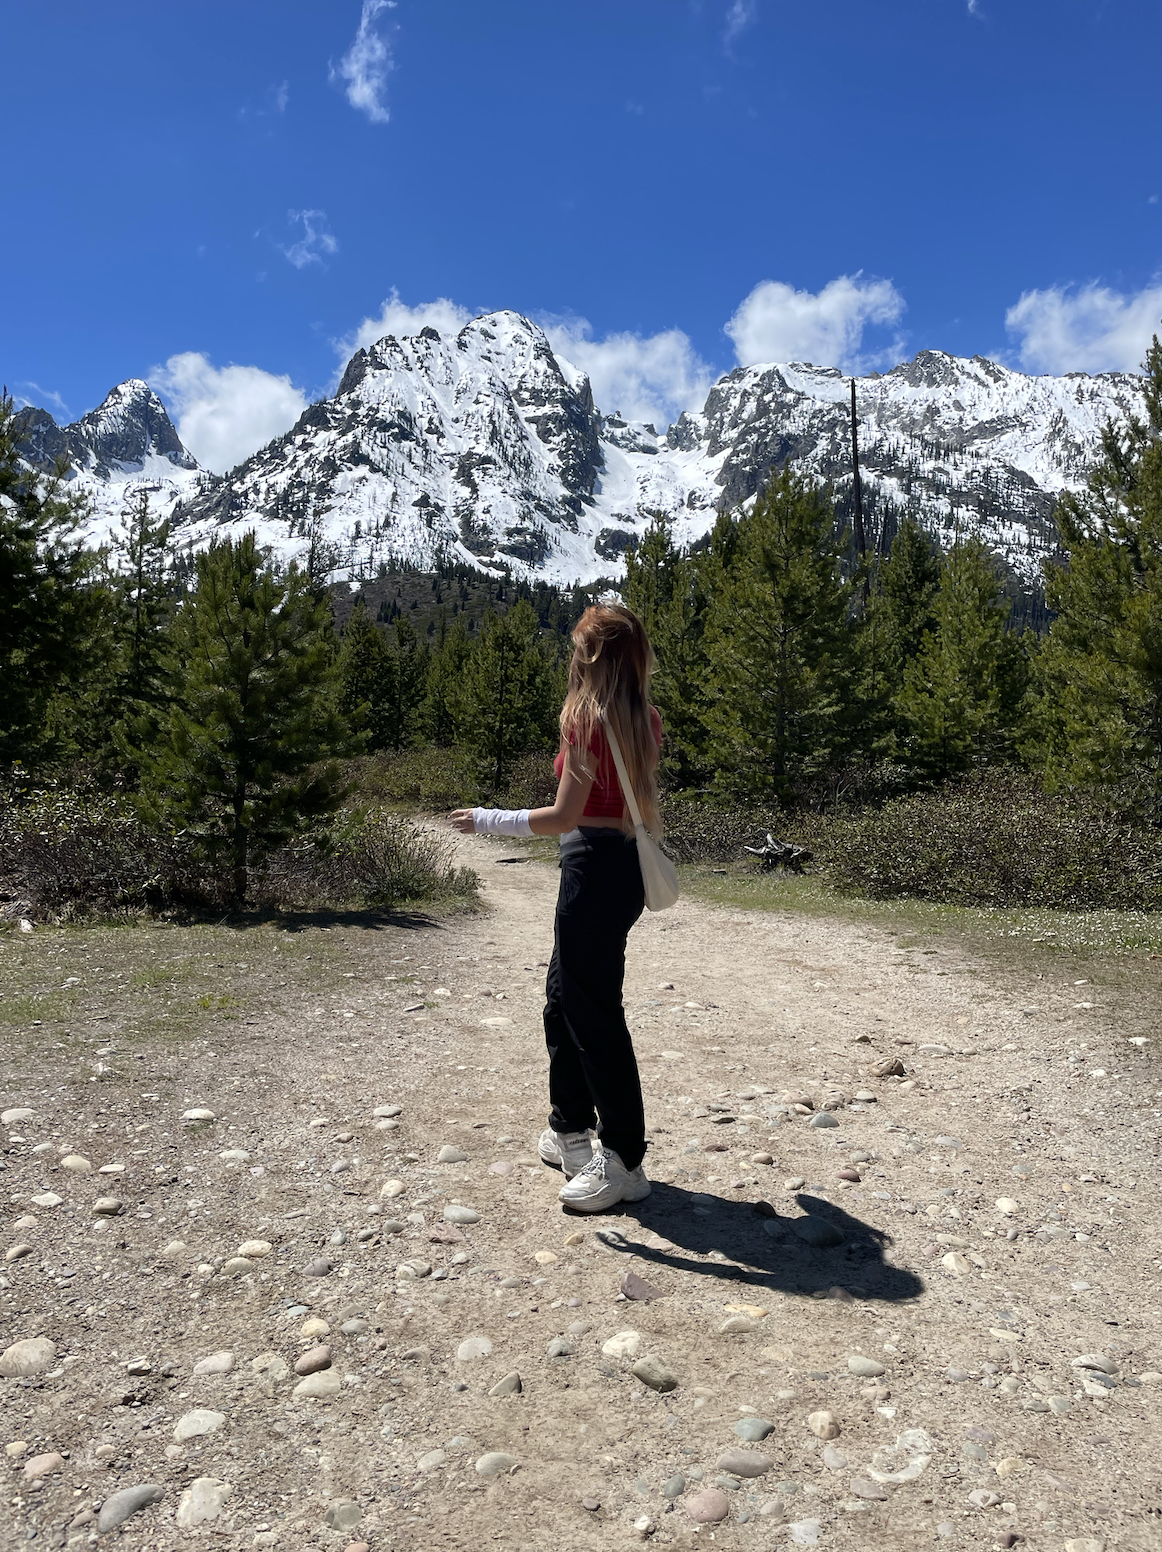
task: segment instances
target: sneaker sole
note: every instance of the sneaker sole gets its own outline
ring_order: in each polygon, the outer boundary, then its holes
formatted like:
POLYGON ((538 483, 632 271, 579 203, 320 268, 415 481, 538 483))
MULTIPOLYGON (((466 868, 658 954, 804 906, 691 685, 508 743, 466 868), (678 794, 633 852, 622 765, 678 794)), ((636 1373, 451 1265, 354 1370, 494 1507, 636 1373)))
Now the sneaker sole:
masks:
POLYGON ((635 1204, 646 1199, 651 1194, 652 1186, 647 1183, 646 1190, 637 1194, 622 1194, 612 1201, 598 1204, 580 1199, 571 1199, 558 1195, 565 1209, 582 1214, 596 1214, 609 1211, 624 1204, 635 1204))

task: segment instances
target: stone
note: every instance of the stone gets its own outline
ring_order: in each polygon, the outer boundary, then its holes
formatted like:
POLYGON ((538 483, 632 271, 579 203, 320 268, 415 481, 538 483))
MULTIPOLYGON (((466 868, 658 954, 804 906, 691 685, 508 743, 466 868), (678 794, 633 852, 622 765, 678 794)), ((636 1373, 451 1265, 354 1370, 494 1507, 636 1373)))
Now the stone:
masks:
POLYGON ((444 1449, 437 1448, 421 1456, 417 1463, 417 1469, 422 1473, 426 1473, 446 1464, 447 1455, 444 1449))
POLYGON ((247 1150, 235 1148, 220 1151, 218 1155, 219 1159, 229 1163, 248 1163, 251 1156, 247 1150))
POLYGON ((774 1157, 769 1153, 760 1151, 755 1153, 750 1156, 750 1163, 767 1166, 774 1164, 774 1157))
POLYGON ((1024 1463, 1019 1457, 1012 1456, 1004 1458, 997 1462, 994 1469, 998 1478, 1004 1480, 1016 1474, 1022 1467, 1024 1463))
POLYGON ((205 1107, 194 1107, 183 1112, 182 1119, 189 1121, 212 1121, 217 1118, 215 1112, 205 1107))
POLYGON ((934 1442, 924 1429, 908 1429, 898 1436, 893 1446, 887 1446, 876 1450, 872 1462, 866 1469, 868 1477, 879 1483, 906 1483, 916 1480, 928 1466, 935 1449, 934 1442))
POLYGON ((628 1330, 616 1334, 605 1342, 602 1347, 602 1352, 606 1357, 636 1359, 641 1352, 642 1342, 641 1336, 637 1331, 628 1330))
POLYGON ((26 1441, 17 1440, 9 1442, 5 1447, 5 1454, 10 1459, 16 1459, 21 1457, 26 1454, 29 1447, 26 1441))
POLYGON ((896 1056, 882 1059, 874 1064, 870 1070, 875 1076, 903 1076, 905 1071, 903 1062, 896 1056))
POLYGON ((747 1417, 735 1423, 733 1428, 737 1436, 746 1443, 759 1443, 775 1430, 775 1424, 761 1417, 747 1417))
POLYGON ((837 1179, 851 1183, 857 1183, 861 1182, 861 1177, 858 1170, 853 1167, 843 1167, 835 1173, 837 1179))
POLYGON ((555 1265, 559 1259, 555 1252, 547 1250, 540 1250, 535 1252, 533 1258, 539 1267, 547 1267, 555 1265))
POLYGON ((681 1496, 686 1487, 685 1477, 679 1472, 668 1478, 661 1488, 661 1495, 668 1500, 672 1500, 681 1496))
POLYGON ((97 1534, 103 1535, 117 1528, 138 1510, 158 1502, 164 1497, 164 1488, 155 1484, 141 1484, 119 1490, 104 1501, 97 1517, 97 1534))
POLYGON ((472 1207, 454 1203, 444 1207, 443 1216, 445 1221, 458 1225, 472 1225, 481 1221, 481 1213, 472 1207))
POLYGON ((826 1444, 822 1452, 822 1457, 824 1464, 827 1469, 836 1471, 846 1469, 849 1463, 846 1456, 832 1444, 826 1444))
POLYGON ((825 1410, 820 1410, 810 1414, 806 1420, 806 1425, 815 1436, 824 1440, 830 1440, 838 1437, 841 1431, 838 1422, 831 1411, 825 1410))
POLYGON ((120 1215, 124 1209, 124 1205, 121 1199, 114 1197, 102 1197, 95 1201, 92 1208, 93 1213, 99 1216, 110 1217, 120 1215))
POLYGON ((672 1371, 656 1356, 646 1355, 633 1364, 632 1374, 652 1390, 662 1393, 670 1392, 678 1387, 678 1380, 672 1371))
POLYGON ((812 1115, 807 1124, 811 1128, 817 1129, 828 1128, 836 1128, 841 1124, 831 1111, 821 1111, 812 1115))
POLYGON ((65 1463, 63 1456, 58 1452, 54 1451, 41 1454, 30 1458, 24 1465, 22 1475, 26 1481, 38 1481, 45 1477, 64 1469, 65 1463))
POLYGON ((359 1336, 368 1334, 370 1330, 370 1325, 364 1318, 356 1317, 343 1322, 340 1327, 341 1334, 348 1336, 359 1336))
POLYGON ((567 1338, 559 1336, 552 1339, 546 1349, 546 1357, 553 1359, 573 1356, 575 1352, 575 1347, 567 1338))
POLYGON ((57 1352, 56 1344, 45 1336, 17 1341, 9 1346, 0 1357, 0 1377, 9 1378, 29 1377, 43 1372, 51 1367, 57 1352))
POLYGON ((724 1520, 729 1516, 730 1503, 726 1493, 718 1488, 706 1488, 685 1499, 683 1506, 688 1518, 696 1524, 713 1524, 724 1520))
POLYGON ((218 1432, 225 1426, 227 1419, 225 1414, 209 1409, 195 1408, 184 1414, 175 1425, 173 1432, 174 1440, 180 1443, 193 1438, 218 1432))
POLYGON ((190 1529, 199 1524, 215 1520, 220 1514, 233 1490, 230 1484, 214 1477, 197 1477, 181 1495, 176 1515, 176 1523, 179 1529, 190 1529))
POLYGON ((815 1248, 827 1248, 837 1246, 843 1242, 844 1236, 839 1228, 827 1220, 819 1217, 809 1215, 792 1220, 791 1227, 794 1233, 807 1244, 815 1248))
POLYGON ((0 1112, 0 1122, 6 1126, 17 1125, 32 1121, 35 1117, 35 1113, 32 1109, 24 1107, 17 1107, 0 1112))
POLYGON ((211 1354, 197 1361, 193 1367, 192 1374, 196 1377, 230 1373, 234 1366, 234 1356, 232 1351, 223 1350, 211 1354))
POLYGON ((1104 1552, 1105 1542, 1101 1539, 1092 1537, 1068 1538, 1064 1544, 1064 1552, 1104 1552))
POLYGON ((24 1258, 34 1253, 34 1247, 26 1243, 17 1243, 10 1247, 5 1255, 5 1261, 11 1263, 24 1258))
POLYGON ((437 1162, 443 1164, 468 1162, 469 1156, 466 1152, 451 1145, 445 1145, 440 1148, 437 1157, 437 1162))
POLYGON ((328 1345, 322 1344, 310 1349, 299 1357, 294 1364, 294 1372, 300 1376, 304 1376, 320 1372, 330 1368, 332 1363, 331 1349, 328 1345))
POLYGON ((851 1491, 856 1497, 871 1501, 886 1501, 889 1495, 887 1489, 882 1485, 860 1477, 852 1478, 849 1485, 851 1491))
POLYGON ((220 1269, 220 1275, 227 1278, 236 1278, 245 1276, 254 1271, 254 1262, 244 1256, 235 1256, 228 1259, 220 1269))
POLYGON ((996 1200, 995 1205, 997 1210, 1004 1215, 1010 1216, 1016 1213, 1019 1209, 1019 1205, 1016 1200, 1008 1197, 1001 1197, 996 1200))
POLYGON ((290 1373, 289 1367, 281 1355, 272 1351, 268 1351, 258 1354, 251 1362, 250 1368, 256 1373, 275 1382, 286 1380, 290 1373))
POLYGON ((773 1468, 774 1462, 759 1452, 733 1448, 723 1451, 716 1461, 716 1468, 744 1478, 754 1478, 763 1475, 773 1468))
POLYGON ((629 1301, 646 1302, 665 1297, 662 1291, 633 1271, 627 1271, 622 1274, 619 1286, 621 1291, 629 1301))
POLYGON ((148 1359, 140 1357, 124 1363, 127 1373, 136 1376, 143 1376, 152 1372, 152 1366, 148 1359))
POLYGON ((171 1259, 176 1259, 181 1257, 188 1253, 188 1247, 186 1243, 181 1241, 171 1241, 164 1248, 162 1252, 163 1257, 171 1259))
POLYGON ((519 1372, 514 1370, 507 1374, 489 1389, 488 1393, 490 1397, 497 1398, 522 1393, 522 1384, 519 1372))
POLYGON ((493 1352, 493 1343, 485 1336, 475 1336, 463 1340, 457 1348, 456 1356, 458 1361, 464 1362, 477 1360, 488 1357, 493 1352))
POLYGON ((73 1172, 80 1173, 92 1171, 91 1161, 81 1155, 69 1154, 60 1159, 62 1167, 73 1172))
POLYGON ((756 1329, 757 1321, 743 1315, 731 1315, 718 1327, 719 1334, 738 1334, 752 1332, 756 1329))
POLYGON ((876 1378, 883 1375, 886 1371, 884 1365, 876 1360, 867 1357, 861 1354, 853 1354, 848 1357, 847 1364, 848 1371, 863 1378, 876 1378))
POLYGON ((358 1504, 348 1499, 338 1499, 330 1501, 324 1516, 324 1521, 329 1528, 340 1531, 348 1531, 358 1523, 362 1512, 358 1504))
POLYGON ((961 1279, 970 1275, 971 1267, 967 1259, 957 1251, 949 1251, 941 1259, 941 1265, 955 1277, 961 1279))
POLYGON ((299 1336, 306 1339, 327 1335, 331 1329, 329 1323, 321 1317, 309 1317, 299 1329, 299 1336))
POLYGON ((405 1188, 403 1180, 397 1179, 389 1179, 380 1186, 379 1196, 381 1200, 392 1200, 402 1194, 405 1188))
POLYGON ((293 1396, 311 1399, 329 1399, 339 1394, 342 1388, 340 1377, 333 1368, 316 1372, 301 1379, 292 1392, 293 1396))
POLYGON ((391 1119, 399 1116, 402 1112, 402 1106, 398 1104, 384 1104, 374 1108, 372 1112, 373 1118, 384 1118, 391 1119))
POLYGON ((44 1209, 51 1209, 62 1205, 64 1199, 52 1192, 46 1192, 30 1198, 33 1204, 44 1209))
POLYGON ((328 1259, 320 1257, 311 1260, 303 1269, 304 1276, 315 1278, 321 1278, 330 1275, 333 1269, 333 1265, 328 1259))
POLYGON ((1076 1370, 1087 1370, 1098 1371, 1108 1375, 1115 1375, 1118 1371, 1118 1365, 1110 1358, 1103 1354, 1097 1353, 1080 1355, 1071 1360, 1071 1367, 1076 1370))
POLYGON ((821 1521, 815 1517, 791 1523, 787 1527, 791 1540, 797 1545, 813 1546, 818 1543, 821 1521))
POLYGON ((272 1250, 272 1244, 264 1240, 253 1239, 242 1242, 237 1251, 237 1256, 253 1260, 262 1258, 270 1254, 272 1250))
POLYGON ((483 1454, 475 1463, 475 1470, 479 1475, 487 1477, 494 1477, 511 1472, 518 1464, 517 1460, 512 1456, 504 1452, 494 1451, 483 1454))

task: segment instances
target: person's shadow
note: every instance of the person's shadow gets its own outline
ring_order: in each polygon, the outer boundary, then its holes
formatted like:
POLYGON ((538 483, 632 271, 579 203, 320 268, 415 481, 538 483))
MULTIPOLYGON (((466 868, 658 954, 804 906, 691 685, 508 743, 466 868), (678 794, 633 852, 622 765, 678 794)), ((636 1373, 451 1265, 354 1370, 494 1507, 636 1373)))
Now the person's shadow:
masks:
POLYGON ((624 1218, 598 1231, 608 1247, 637 1257, 643 1262, 732 1281, 757 1289, 776 1290, 789 1294, 892 1301, 916 1298, 925 1287, 917 1275, 884 1259, 892 1237, 820 1198, 801 1192, 795 1199, 806 1218, 780 1216, 773 1207, 692 1192, 670 1183, 654 1181, 651 1195, 640 1203, 624 1204, 624 1218), (668 1240, 671 1250, 647 1244, 647 1234, 668 1240), (719 1251, 727 1260, 694 1260, 719 1251), (637 1231, 626 1220, 637 1220, 637 1231))

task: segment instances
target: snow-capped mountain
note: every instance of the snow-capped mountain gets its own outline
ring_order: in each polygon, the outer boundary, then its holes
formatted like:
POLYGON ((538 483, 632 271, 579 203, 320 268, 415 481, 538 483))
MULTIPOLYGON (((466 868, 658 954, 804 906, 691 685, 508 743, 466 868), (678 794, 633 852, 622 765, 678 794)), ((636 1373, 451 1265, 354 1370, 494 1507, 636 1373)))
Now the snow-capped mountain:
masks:
MULTIPOLYGON (((183 542, 201 546, 217 533, 254 529, 282 556, 301 553, 311 535, 334 547, 342 574, 365 575, 391 559, 429 568, 441 557, 565 583, 618 574, 624 552, 658 512, 672 516, 681 543, 704 536, 718 513, 751 499, 774 467, 791 457, 798 468, 830 482, 842 507, 851 500, 849 380, 835 370, 797 364, 739 368, 718 381, 699 414, 685 414, 664 433, 595 407, 587 376, 556 354, 537 325, 511 311, 479 316, 453 337, 427 327, 411 338, 386 337, 352 357, 335 394, 310 406, 293 427, 223 478, 199 472, 145 383, 125 383, 92 415, 62 430, 43 411, 30 412, 30 440, 42 456, 53 456, 54 436, 93 490, 132 478, 157 481, 183 542)), ((889 372, 857 378, 857 414, 869 541, 886 541, 907 512, 939 536, 978 532, 1018 575, 1032 580, 1053 537, 1051 514, 1058 493, 1081 484, 1098 451, 1101 425, 1141 407, 1141 379, 1129 374, 1030 377, 986 360, 926 351, 889 372)))
POLYGON ((161 400, 143 380, 129 379, 113 389, 100 406, 66 427, 59 426, 50 412, 32 406, 19 411, 18 419, 24 429, 23 452, 29 461, 48 471, 63 459, 70 469, 69 482, 89 495, 91 514, 86 534, 97 543, 116 525, 129 490, 143 486, 151 492, 158 512, 170 510, 181 497, 192 495, 204 473, 181 441, 161 400))

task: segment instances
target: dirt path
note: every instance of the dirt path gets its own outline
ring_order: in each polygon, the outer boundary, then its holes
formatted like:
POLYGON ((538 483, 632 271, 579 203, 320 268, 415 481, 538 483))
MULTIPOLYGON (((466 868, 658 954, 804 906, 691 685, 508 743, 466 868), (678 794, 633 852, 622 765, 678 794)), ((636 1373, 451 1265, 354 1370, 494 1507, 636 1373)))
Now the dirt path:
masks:
POLYGON ((462 849, 484 880, 485 915, 376 928, 354 919, 310 928, 73 930, 0 940, 8 1035, 2 1083, 8 1213, 3 1247, 30 1246, 2 1270, 0 1346, 45 1336, 38 1373, 0 1380, 10 1478, 3 1545, 95 1545, 98 1506, 123 1489, 154 1486, 161 1496, 124 1521, 122 1546, 167 1549, 210 1533, 216 1546, 586 1549, 656 1542, 898 1549, 1021 1544, 1070 1552, 1161 1547, 1158 1109, 1147 1048, 1127 1043, 1111 989, 1004 975, 950 947, 901 949, 890 936, 838 921, 681 905, 633 930, 626 994, 646 1088, 653 1195, 630 1213, 566 1219, 534 1150, 546 1107, 539 1009, 557 875, 514 850, 474 837, 462 849), (659 1393, 605 1343, 624 1332, 621 1348, 658 1359, 678 1385, 659 1393), (284 1370, 320 1342, 331 1351, 312 1398, 284 1370), (212 1431, 177 1440, 174 1426, 195 1409, 212 1431), (620 1296, 626 1272, 653 1285, 656 1300, 620 1296), (38 1486, 25 1479, 28 1460, 56 1452, 38 1486), (219 1373, 193 1373, 198 1360, 227 1351, 219 1373), (479 1222, 448 1223, 451 1203, 474 1209, 479 1222), (495 1476, 479 1469, 493 1451, 512 1458, 495 1476), (488 1394, 515 1370, 520 1392, 488 1394), (97 1198, 116 1195, 120 1211, 96 1214, 97 1198), (695 1526, 697 1504, 727 1518, 695 1526), (903 1077, 872 1072, 897 1057, 903 1077))

